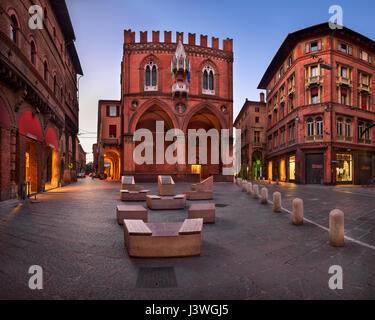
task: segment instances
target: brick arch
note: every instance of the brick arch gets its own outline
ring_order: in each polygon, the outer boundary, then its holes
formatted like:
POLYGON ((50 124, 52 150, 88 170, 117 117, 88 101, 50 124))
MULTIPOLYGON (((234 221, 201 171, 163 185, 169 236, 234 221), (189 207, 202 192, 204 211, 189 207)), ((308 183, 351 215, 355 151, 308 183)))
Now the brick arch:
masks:
POLYGON ((9 101, 6 99, 6 95, 1 92, 0 93, 0 126, 2 126, 8 129, 15 127, 16 122, 15 115, 11 107, 10 106, 9 101))
POLYGON ((197 105, 192 108, 187 114, 184 118, 183 127, 182 125, 183 130, 186 134, 187 128, 192 118, 201 110, 206 108, 207 109, 217 118, 220 124, 222 130, 223 129, 228 128, 227 124, 224 117, 223 117, 215 106, 211 104, 207 103, 204 102, 197 105))
POLYGON ((145 113, 149 109, 154 106, 158 106, 159 107, 168 115, 171 120, 173 124, 174 128, 179 128, 179 124, 176 118, 169 105, 163 102, 158 99, 151 99, 153 100, 149 100, 142 104, 136 112, 132 117, 129 123, 129 128, 131 133, 135 133, 136 127, 140 119, 145 113))

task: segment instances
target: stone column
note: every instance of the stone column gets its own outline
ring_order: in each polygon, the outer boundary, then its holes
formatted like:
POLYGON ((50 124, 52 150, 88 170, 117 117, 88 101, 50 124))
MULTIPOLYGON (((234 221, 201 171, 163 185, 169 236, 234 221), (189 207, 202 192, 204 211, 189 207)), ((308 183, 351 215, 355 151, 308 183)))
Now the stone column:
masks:
POLYGON ((124 161, 123 159, 124 164, 122 172, 122 174, 127 175, 131 175, 135 173, 135 165, 133 157, 133 154, 135 146, 133 139, 133 134, 125 134, 124 137, 124 161))

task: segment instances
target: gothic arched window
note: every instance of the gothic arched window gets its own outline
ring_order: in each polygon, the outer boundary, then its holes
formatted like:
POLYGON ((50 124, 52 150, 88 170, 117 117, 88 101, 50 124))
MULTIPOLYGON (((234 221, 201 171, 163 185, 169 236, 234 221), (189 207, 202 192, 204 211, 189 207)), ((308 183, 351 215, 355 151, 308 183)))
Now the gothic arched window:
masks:
POLYGON ((44 62, 43 68, 44 66, 43 70, 44 68, 43 77, 46 82, 47 81, 48 73, 48 63, 46 59, 44 62))
POLYGON ((34 41, 32 40, 30 43, 30 57, 32 64, 34 64, 35 66, 36 58, 36 46, 34 41))
POLYGON ((202 92, 205 94, 215 94, 214 79, 214 71, 211 66, 208 65, 204 67, 203 72, 203 88, 202 92))
POLYGON ((152 61, 150 61, 145 67, 145 90, 148 91, 154 91, 158 90, 157 71, 157 65, 152 61))
POLYGON ((17 43, 17 31, 19 27, 17 19, 15 15, 13 13, 10 18, 10 36, 11 40, 15 43, 17 43))

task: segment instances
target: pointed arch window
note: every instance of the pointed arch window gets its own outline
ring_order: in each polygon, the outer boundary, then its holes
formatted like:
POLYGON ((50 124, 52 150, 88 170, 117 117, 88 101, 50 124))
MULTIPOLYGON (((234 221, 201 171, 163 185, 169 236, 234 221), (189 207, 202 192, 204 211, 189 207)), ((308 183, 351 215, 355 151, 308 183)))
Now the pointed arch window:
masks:
POLYGON ((30 57, 32 64, 34 64, 35 66, 36 60, 36 46, 34 41, 32 40, 30 43, 30 57))
POLYGON ((158 89, 158 69, 156 64, 152 61, 151 61, 145 65, 145 85, 144 87, 145 91, 157 91, 158 89))
POLYGON ((45 81, 47 81, 48 73, 48 64, 47 60, 45 60, 43 66, 43 77, 45 81))
POLYGON ((53 77, 53 91, 56 96, 57 93, 57 78, 55 74, 53 77))
POLYGON ((215 85, 214 87, 215 80, 214 71, 212 67, 208 65, 204 67, 203 72, 203 85, 202 92, 205 94, 215 94, 215 85))
POLYGON ((17 32, 19 27, 17 19, 15 15, 13 13, 10 18, 10 36, 11 40, 15 43, 17 43, 17 32))

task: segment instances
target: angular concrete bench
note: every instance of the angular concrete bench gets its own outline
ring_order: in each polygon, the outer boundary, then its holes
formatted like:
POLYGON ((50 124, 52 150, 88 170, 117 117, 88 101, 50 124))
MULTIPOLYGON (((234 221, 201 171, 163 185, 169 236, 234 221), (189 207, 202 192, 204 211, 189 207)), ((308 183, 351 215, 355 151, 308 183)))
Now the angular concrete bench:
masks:
POLYGON ((116 208, 116 213, 118 224, 122 225, 124 220, 124 219, 131 220, 142 220, 147 223, 148 219, 147 209, 142 206, 138 205, 118 205, 116 208))
POLYGON ((146 201, 146 197, 149 193, 150 195, 150 190, 131 191, 127 190, 120 190, 120 200, 125 201, 146 201))
POLYGON ((153 210, 165 210, 180 209, 184 209, 186 205, 186 196, 184 195, 168 196, 162 197, 154 195, 147 195, 146 198, 146 202, 148 207, 153 210))
POLYGON ((191 256, 200 255, 201 251, 203 219, 186 219, 183 223, 179 222, 163 223, 145 223, 141 220, 124 220, 124 240, 129 256, 133 257, 146 258, 186 257, 191 256))
POLYGON ((192 191, 185 191, 184 193, 186 196, 187 200, 209 200, 213 199, 213 176, 212 176, 208 178, 199 183, 191 185, 192 191))
POLYGON ((192 204, 189 209, 188 214, 189 219, 202 218, 204 223, 215 223, 215 218, 216 208, 214 203, 200 203, 198 204, 192 204))
POLYGON ((174 196, 175 194, 175 183, 171 176, 163 176, 159 175, 158 178, 158 191, 160 196, 174 196))
POLYGON ((122 176, 121 183, 121 190, 136 191, 140 191, 144 189, 144 187, 135 184, 135 180, 133 176, 122 176))

